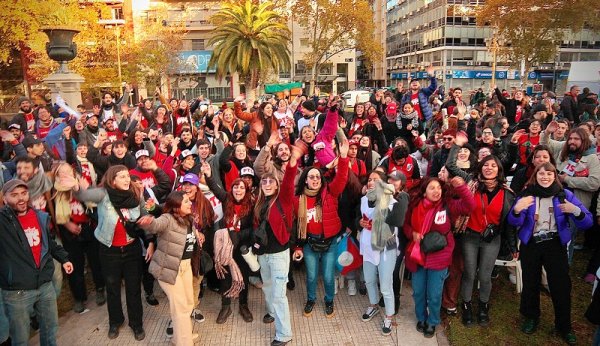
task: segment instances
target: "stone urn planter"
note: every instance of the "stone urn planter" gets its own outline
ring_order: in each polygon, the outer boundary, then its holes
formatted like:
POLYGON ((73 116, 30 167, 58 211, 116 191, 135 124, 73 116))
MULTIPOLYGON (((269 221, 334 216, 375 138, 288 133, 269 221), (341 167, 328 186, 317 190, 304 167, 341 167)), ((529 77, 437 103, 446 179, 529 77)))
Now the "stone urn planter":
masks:
POLYGON ((60 67, 58 72, 67 72, 68 70, 66 62, 74 59, 77 55, 77 47, 72 38, 81 31, 79 30, 62 26, 57 26, 55 27, 48 27, 41 29, 49 38, 49 42, 46 43, 46 52, 51 59, 60 63, 60 67))

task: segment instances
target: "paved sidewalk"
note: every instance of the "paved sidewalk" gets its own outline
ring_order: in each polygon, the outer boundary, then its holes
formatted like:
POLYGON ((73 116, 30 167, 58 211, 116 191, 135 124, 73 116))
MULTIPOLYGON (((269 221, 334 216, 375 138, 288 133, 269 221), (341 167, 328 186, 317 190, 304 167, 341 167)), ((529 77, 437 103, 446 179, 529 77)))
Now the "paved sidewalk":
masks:
MULTIPOLYGON (((382 312, 369 322, 362 322, 360 318, 368 303, 367 297, 359 294, 353 297, 348 296, 346 287, 340 290, 335 299, 335 316, 329 319, 324 315, 323 290, 321 282, 317 291, 318 302, 311 317, 307 318, 302 315, 306 294, 304 271, 295 271, 296 289, 288 292, 292 326, 294 335, 293 340, 287 345, 338 345, 342 346, 361 345, 449 345, 442 328, 438 328, 436 337, 428 339, 416 331, 412 293, 410 282, 404 282, 400 311, 396 318, 397 323, 391 336, 381 336, 382 312)), ((165 331, 169 318, 168 300, 156 283, 156 295, 161 304, 155 307, 148 305, 143 299, 144 309, 144 326, 146 333, 146 339, 140 342, 135 341, 131 329, 125 325, 121 328, 119 337, 114 340, 107 339, 108 325, 108 317, 106 306, 95 307, 93 295, 89 298, 88 311, 81 314, 70 312, 61 318, 58 336, 58 345, 167 345, 171 339, 166 337, 165 331)), ((206 319, 203 323, 194 323, 194 332, 200 334, 195 345, 208 345, 212 346, 225 345, 269 345, 274 336, 274 324, 262 324, 262 317, 265 313, 263 295, 261 290, 251 286, 249 294, 249 307, 254 316, 253 323, 245 323, 239 314, 237 300, 232 305, 233 313, 225 324, 217 325, 215 321, 220 309, 220 297, 214 292, 207 290, 201 302, 202 311, 206 319)), ((34 344, 40 343, 37 334, 30 340, 34 344)))

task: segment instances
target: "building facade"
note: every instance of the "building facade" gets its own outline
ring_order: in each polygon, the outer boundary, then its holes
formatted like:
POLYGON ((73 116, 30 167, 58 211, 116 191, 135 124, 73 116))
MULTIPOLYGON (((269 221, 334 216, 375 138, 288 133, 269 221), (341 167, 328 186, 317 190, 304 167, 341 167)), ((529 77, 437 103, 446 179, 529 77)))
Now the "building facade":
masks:
POLYGON ((387 0, 373 0, 372 2, 374 27, 373 40, 381 45, 383 54, 380 61, 374 61, 370 70, 364 63, 359 51, 357 58, 357 87, 383 87, 387 86, 388 75, 386 67, 386 40, 387 22, 386 18, 387 12, 387 0))
MULTIPOLYGON (((387 13, 386 54, 388 75, 392 82, 405 81, 411 78, 421 78, 425 76, 423 69, 430 65, 435 66, 437 78, 447 87, 459 87, 466 89, 489 88, 491 83, 493 55, 489 47, 493 33, 493 28, 476 26, 475 7, 483 4, 484 0, 388 0, 386 7, 387 13)), ((570 62, 600 60, 600 37, 586 30, 572 34, 562 44, 554 62, 538 66, 532 71, 523 71, 528 76, 528 84, 542 83, 546 89, 554 89, 562 93, 566 84, 570 62)), ((521 87, 520 75, 522 71, 511 68, 509 63, 498 57, 495 77, 498 88, 521 87)))

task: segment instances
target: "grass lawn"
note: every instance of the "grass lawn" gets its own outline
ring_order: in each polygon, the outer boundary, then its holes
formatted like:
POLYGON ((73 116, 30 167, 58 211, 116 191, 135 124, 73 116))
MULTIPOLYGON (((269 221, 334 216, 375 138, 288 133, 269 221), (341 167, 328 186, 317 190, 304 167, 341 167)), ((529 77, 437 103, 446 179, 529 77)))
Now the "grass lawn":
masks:
MULTIPOLYGON (((490 325, 487 329, 477 326, 466 328, 461 322, 460 312, 456 317, 448 317, 443 312, 445 330, 451 345, 560 345, 565 344, 560 337, 551 335, 551 331, 554 325, 554 314, 550 296, 546 293, 541 293, 541 319, 537 332, 531 335, 526 335, 520 331, 521 321, 519 310, 520 295, 516 291, 514 286, 509 282, 507 271, 503 268, 500 272, 500 276, 492 281, 493 287, 490 303, 490 325)), ((572 290, 572 324, 579 345, 591 345, 595 327, 585 319, 584 314, 590 302, 592 286, 582 280, 591 252, 585 251, 575 251, 573 264, 571 268, 572 290)), ((477 302, 478 298, 473 296, 473 302, 477 302)), ((477 303, 473 303, 475 311, 477 303)))

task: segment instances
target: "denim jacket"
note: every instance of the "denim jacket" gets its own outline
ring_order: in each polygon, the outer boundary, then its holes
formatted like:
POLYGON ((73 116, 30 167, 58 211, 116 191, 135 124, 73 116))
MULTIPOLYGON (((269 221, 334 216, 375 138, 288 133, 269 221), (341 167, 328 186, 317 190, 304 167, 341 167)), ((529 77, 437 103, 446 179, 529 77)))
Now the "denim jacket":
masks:
MULTIPOLYGON (((574 221, 575 226, 580 230, 585 230, 590 228, 593 224, 593 219, 591 214, 570 190, 564 190, 566 196, 565 200, 569 201, 580 209, 581 213, 577 217, 571 214, 563 213, 558 206, 561 202, 557 195, 552 198, 554 216, 559 236, 562 244, 565 245, 571 240, 571 232, 569 222, 569 218, 574 221)), ((535 224, 535 215, 537 206, 535 202, 529 207, 518 214, 514 214, 514 206, 520 198, 516 199, 507 218, 508 223, 518 229, 518 234, 519 238, 524 244, 528 244, 533 235, 535 224)))
MULTIPOLYGON (((114 233, 119 217, 114 206, 110 201, 107 191, 103 188, 91 188, 93 189, 81 190, 75 193, 75 197, 82 202, 93 202, 98 204, 98 224, 94 234, 98 241, 104 245, 110 247, 113 241, 114 233)), ((139 206, 129 209, 130 220, 136 220, 147 213, 145 209, 142 206, 144 202, 142 198, 139 206)), ((128 242, 134 239, 127 234, 127 240, 128 242)))

